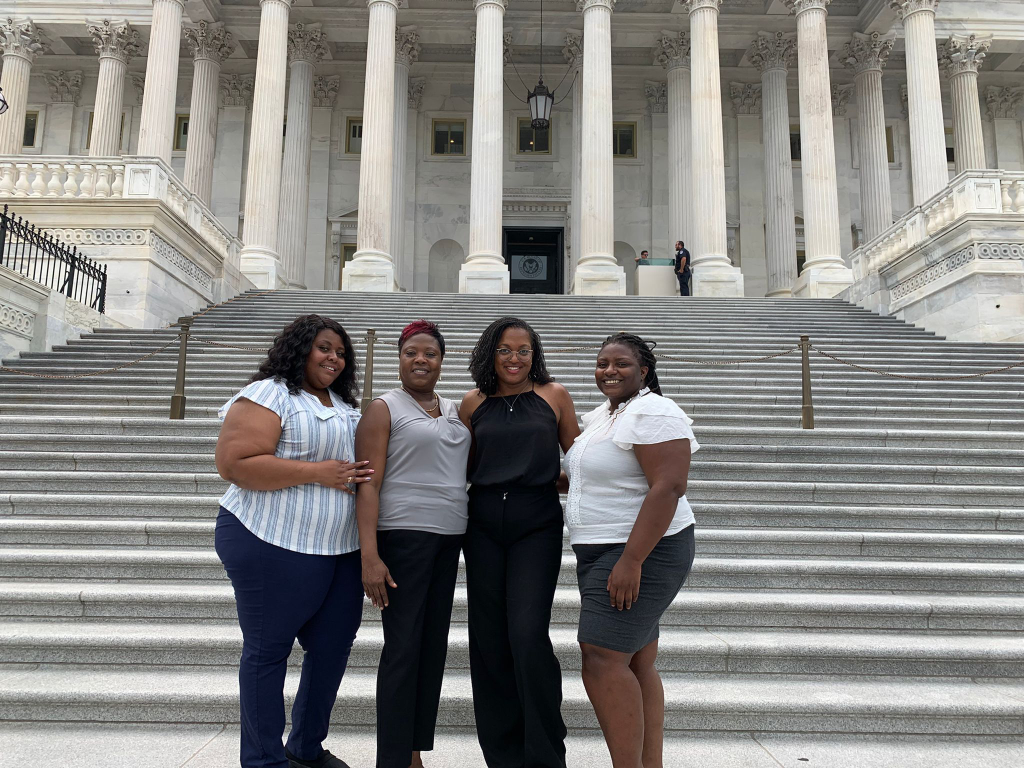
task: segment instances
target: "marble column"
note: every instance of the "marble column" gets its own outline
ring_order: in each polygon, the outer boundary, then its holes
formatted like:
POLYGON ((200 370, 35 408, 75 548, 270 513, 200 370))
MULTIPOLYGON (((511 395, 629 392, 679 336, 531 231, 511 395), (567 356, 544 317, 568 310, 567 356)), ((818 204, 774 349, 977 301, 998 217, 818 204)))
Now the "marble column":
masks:
POLYGON ((406 206, 407 202, 406 163, 409 117, 408 102, 410 70, 418 58, 420 49, 418 32, 415 26, 405 26, 396 30, 396 55, 394 71, 394 95, 395 100, 394 117, 392 195, 391 249, 396 265, 396 281, 400 289, 412 290, 410 279, 413 254, 406 252, 405 233, 406 206))
POLYGON ((996 167, 1004 170, 1015 171, 1024 170, 1024 148, 1019 117, 1020 107, 1024 97, 1024 87, 1003 87, 989 86, 985 92, 986 104, 994 125, 996 157, 996 167))
POLYGON ((834 148, 837 172, 837 196, 839 215, 840 255, 847 256, 854 248, 854 238, 851 208, 851 185, 853 170, 852 132, 847 114, 849 101, 853 94, 855 88, 853 84, 840 84, 832 83, 831 88, 831 96, 834 133, 834 148))
POLYGON ((687 241, 693 262, 692 292, 698 296, 744 296, 743 276, 739 269, 731 265, 728 255, 725 188, 725 167, 718 29, 718 22, 721 0, 688 0, 686 6, 689 14, 691 50, 691 105, 693 233, 687 241))
POLYGON ((572 78, 572 168, 569 229, 570 259, 568 272, 570 291, 574 288, 575 269, 581 253, 581 217, 582 195, 581 184, 582 178, 582 89, 583 85, 582 72, 584 54, 582 30, 570 29, 565 31, 564 38, 563 56, 569 65, 572 78))
POLYGON ((853 281, 852 272, 841 257, 838 196, 828 48, 826 29, 827 7, 832 0, 785 0, 796 15, 797 25, 802 182, 803 186, 805 246, 806 260, 803 270, 794 283, 794 296, 818 298, 833 297, 853 281))
POLYGON ((138 155, 145 157, 157 157, 170 165, 175 126, 175 103, 181 42, 184 0, 153 0, 153 13, 146 67, 146 83, 142 107, 138 149, 138 155))
POLYGON ((282 172, 282 156, 288 47, 288 24, 292 0, 261 0, 261 12, 247 168, 241 261, 241 270, 258 288, 269 289, 285 287, 286 280, 278 250, 278 221, 282 172))
POLYGON ((894 39, 874 33, 870 35, 854 33, 853 40, 845 45, 842 61, 855 76, 854 86, 858 110, 858 144, 860 171, 859 176, 862 215, 865 241, 869 241, 878 236, 892 224, 893 216, 882 84, 882 71, 893 48, 894 39))
POLYGON ((80 70, 59 70, 43 72, 50 94, 50 99, 42 145, 42 155, 69 155, 71 151, 75 109, 78 104, 82 84, 83 74, 80 70))
POLYGON ((398 0, 368 0, 369 15, 363 114, 363 138, 361 148, 358 205, 357 250, 353 259, 343 268, 342 285, 344 290, 361 291, 393 291, 395 287, 395 269, 391 247, 394 112, 395 108, 394 77, 398 0))
POLYGON ((459 274, 459 292, 464 293, 508 293, 510 276, 502 255, 503 154, 503 118, 504 15, 507 4, 506 0, 475 0, 476 26, 471 171, 469 252, 459 274))
POLYGON ((790 140, 790 121, 787 80, 788 70, 796 56, 797 44, 794 36, 780 32, 773 34, 761 34, 753 42, 748 54, 752 63, 761 70, 762 78, 762 130, 765 162, 764 173, 765 238, 768 297, 790 297, 797 274, 793 174, 790 140))
POLYGON ((730 96, 733 103, 737 126, 737 155, 740 184, 738 189, 739 209, 739 242, 738 265, 743 273, 745 296, 762 297, 767 294, 767 278, 764 194, 764 177, 766 161, 762 139, 762 84, 733 82, 730 86, 730 96))
POLYGON ((88 28, 99 58, 99 70, 89 148, 89 155, 93 157, 107 157, 120 155, 123 112, 124 81, 128 63, 140 51, 139 34, 127 21, 117 23, 105 20, 97 23, 89 23, 88 28))
POLYGON ((945 188, 949 180, 945 146, 945 131, 942 113, 940 79, 936 53, 935 10, 938 0, 890 0, 890 6, 901 15, 904 28, 906 50, 913 193, 913 204, 920 205, 945 188))
POLYGON ((251 108, 254 90, 254 76, 243 74, 222 74, 220 80, 221 109, 219 113, 216 149, 214 163, 211 209, 232 235, 241 236, 240 213, 244 203, 242 197, 243 161, 247 138, 247 116, 251 108))
POLYGON ((331 263, 331 272, 334 278, 329 285, 326 281, 330 257, 325 246, 328 239, 329 193, 331 154, 331 136, 333 115, 341 80, 340 76, 328 76, 316 75, 313 80, 313 93, 311 127, 311 139, 309 156, 308 203, 305 213, 305 248, 303 285, 309 289, 324 290, 335 290, 339 288, 338 276, 331 263))
POLYGON ((669 184, 668 219, 670 248, 678 240, 689 241, 693 228, 691 133, 691 50, 689 34, 685 32, 663 31, 655 47, 655 63, 660 64, 667 72, 668 122, 668 180, 669 184))
POLYGON ((185 163, 183 183, 207 205, 211 203, 212 185, 218 123, 221 62, 235 50, 235 41, 221 22, 211 23, 200 21, 196 27, 184 29, 185 38, 193 57, 193 81, 189 119, 189 132, 185 163))
POLYGON ((305 288, 305 257, 310 175, 311 126, 314 69, 327 52, 325 36, 319 24, 306 24, 298 23, 291 29, 288 36, 289 76, 285 139, 278 227, 278 249, 288 287, 305 288))
POLYGON ((22 152, 32 64, 35 58, 44 48, 44 38, 32 20, 15 20, 8 18, 0 24, 0 49, 2 53, 2 74, 0 78, 0 85, 10 109, 0 122, 0 155, 16 155, 22 152))
POLYGON ((952 101, 955 171, 958 175, 966 170, 983 169, 987 167, 983 134, 978 79, 978 72, 991 44, 990 40, 979 40, 976 36, 953 35, 943 44, 939 52, 940 64, 950 82, 952 101))

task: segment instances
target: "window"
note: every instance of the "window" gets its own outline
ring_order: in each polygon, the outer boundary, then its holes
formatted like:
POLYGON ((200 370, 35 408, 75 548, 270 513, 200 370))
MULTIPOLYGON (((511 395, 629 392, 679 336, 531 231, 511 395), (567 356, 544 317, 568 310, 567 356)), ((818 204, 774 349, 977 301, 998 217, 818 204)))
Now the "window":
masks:
POLYGON ((465 142, 466 124, 465 120, 433 120, 433 138, 432 155, 465 155, 465 142))
MULTIPOLYGON (((90 112, 88 122, 85 146, 86 151, 90 148, 93 129, 94 112, 90 112)), ((122 113, 120 123, 120 130, 118 142, 118 146, 119 150, 123 146, 124 118, 124 113, 122 113)))
POLYGON ((950 125, 945 128, 945 142, 947 163, 951 164, 955 163, 955 149, 953 129, 950 125))
POLYGON ((353 243, 342 244, 342 251, 343 261, 348 262, 352 261, 357 249, 357 244, 353 243))
POLYGON ((174 151, 186 151, 188 142, 189 118, 189 114, 177 114, 175 121, 175 130, 173 147, 174 151))
POLYGON ((23 139, 23 147, 27 148, 31 148, 35 147, 36 141, 36 136, 39 120, 39 112, 34 111, 27 112, 25 121, 23 139))
POLYGON ((887 157, 888 163, 893 164, 896 162, 895 151, 895 143, 894 126, 886 126, 885 133, 886 137, 887 157))
POLYGON ((615 122, 613 125, 613 155, 617 158, 636 158, 636 140, 637 124, 634 122, 615 122))
POLYGON ((790 139, 791 161, 800 161, 802 157, 802 149, 799 125, 790 125, 790 139))
POLYGON ((797 275, 802 274, 806 260, 806 252, 803 250, 796 250, 797 270, 797 275))
POLYGON ((517 136, 517 154, 551 154, 551 146, 550 139, 551 127, 540 129, 533 129, 530 118, 519 118, 517 136))
POLYGON ((354 118, 350 117, 347 121, 345 154, 361 154, 362 128, 363 130, 362 118, 354 118))

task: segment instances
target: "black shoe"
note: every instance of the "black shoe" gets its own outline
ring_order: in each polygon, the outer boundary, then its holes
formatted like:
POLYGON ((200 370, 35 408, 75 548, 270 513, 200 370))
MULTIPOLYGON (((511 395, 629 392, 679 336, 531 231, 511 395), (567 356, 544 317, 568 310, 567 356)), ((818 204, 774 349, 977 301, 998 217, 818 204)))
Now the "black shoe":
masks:
POLYGON ((329 750, 322 750, 319 756, 315 760, 309 761, 301 760, 297 758, 286 749, 286 756, 289 761, 289 768, 350 768, 350 766, 338 757, 332 755, 329 750))

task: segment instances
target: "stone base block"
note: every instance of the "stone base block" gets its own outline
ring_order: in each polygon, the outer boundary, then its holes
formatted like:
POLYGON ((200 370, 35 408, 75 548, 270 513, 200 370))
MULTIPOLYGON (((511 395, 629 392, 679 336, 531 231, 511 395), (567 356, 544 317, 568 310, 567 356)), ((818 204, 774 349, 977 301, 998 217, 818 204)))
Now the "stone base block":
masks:
POLYGON ((799 298, 834 298, 848 288, 854 283, 853 271, 849 267, 841 266, 828 266, 820 267, 805 267, 795 282, 793 288, 793 296, 799 298))
POLYGON ((489 263, 479 266, 472 263, 466 263, 461 266, 459 274, 459 293, 482 294, 508 294, 510 290, 510 272, 506 265, 489 263))
POLYGON ((606 266, 598 266, 580 264, 577 268, 574 277, 573 293, 577 295, 626 295, 626 281, 624 268, 618 264, 606 266))
POLYGON ((342 272, 342 290, 357 292, 392 292, 396 291, 395 272, 395 266, 385 254, 368 258, 357 252, 353 260, 346 264, 342 272))
POLYGON ((744 297, 744 278, 740 268, 727 264, 696 264, 692 271, 691 286, 693 295, 697 297, 744 297))
POLYGON ((286 279, 282 262, 276 253, 267 249, 245 246, 242 251, 240 258, 240 271, 258 290, 265 290, 286 288, 288 284, 286 279))

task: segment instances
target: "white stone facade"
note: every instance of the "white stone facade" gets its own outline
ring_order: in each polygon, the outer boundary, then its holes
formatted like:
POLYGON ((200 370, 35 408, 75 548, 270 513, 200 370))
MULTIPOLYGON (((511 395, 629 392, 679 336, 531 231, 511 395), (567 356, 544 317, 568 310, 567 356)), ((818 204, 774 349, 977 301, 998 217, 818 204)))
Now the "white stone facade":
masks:
POLYGON ((967 164, 1008 171, 1023 171, 1024 1, 1012 0, 622 0, 554 0, 546 4, 541 42, 539 7, 526 1, 376 0, 339 6, 276 0, 112 0, 102 5, 81 1, 81 20, 68 1, 32 0, 1 37, 4 91, 15 115, 35 115, 33 143, 4 157, 132 156, 141 150, 165 159, 242 245, 240 267, 256 285, 338 289, 347 273, 353 290, 507 290, 498 259, 509 257, 502 235, 512 228, 559 231, 558 291, 635 292, 635 254, 667 257, 678 238, 694 253, 696 294, 833 296, 855 279, 853 251, 943 188, 967 164), (520 152, 520 120, 529 116, 525 92, 536 83, 542 41, 545 82, 556 90, 548 152, 520 152), (194 108, 203 124, 190 126, 192 158, 167 133, 173 111, 176 130, 194 108), (306 28, 323 40, 314 54, 295 55, 296 30, 306 28), (628 151, 609 154, 610 123, 633 136, 628 151), (449 126, 460 151, 436 153, 437 125, 449 126), (219 78, 218 108, 211 109, 212 78, 219 78), (173 74, 178 89, 151 90, 173 74), (183 43, 176 61, 169 42, 176 33, 183 43), (508 86, 497 93, 497 70, 508 86), (215 45, 196 44, 215 32, 215 45), (959 155, 947 162, 945 144, 959 155))

